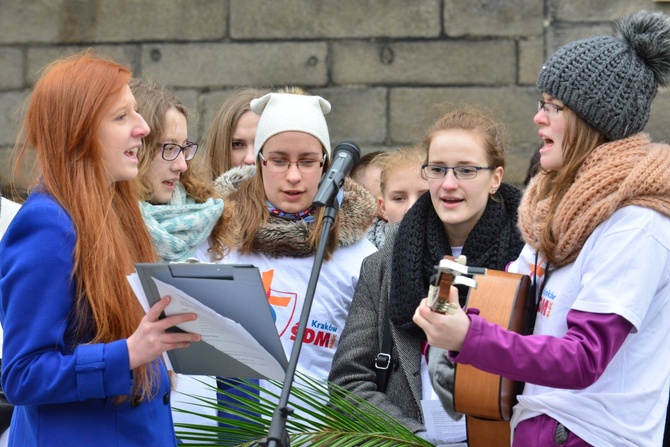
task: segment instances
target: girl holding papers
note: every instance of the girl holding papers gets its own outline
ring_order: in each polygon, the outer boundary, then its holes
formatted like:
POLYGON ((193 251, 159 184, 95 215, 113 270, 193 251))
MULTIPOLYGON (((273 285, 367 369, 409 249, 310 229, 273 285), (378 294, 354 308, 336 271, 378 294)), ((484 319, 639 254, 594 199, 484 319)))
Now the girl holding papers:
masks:
POLYGON ((137 262, 152 262, 155 257, 149 234, 144 226, 132 183, 138 172, 137 154, 149 128, 139 113, 128 83, 131 73, 121 65, 83 53, 58 61, 48 67, 34 88, 18 143, 20 164, 34 150, 40 169, 40 180, 9 226, 0 244, 0 318, 4 331, 2 385, 8 399, 16 405, 10 428, 9 445, 22 447, 62 445, 129 446, 176 446, 170 408, 170 377, 160 357, 164 351, 184 347, 200 339, 196 334, 165 333, 167 328, 196 318, 190 313, 157 320, 170 299, 164 297, 145 314, 126 279, 137 262))

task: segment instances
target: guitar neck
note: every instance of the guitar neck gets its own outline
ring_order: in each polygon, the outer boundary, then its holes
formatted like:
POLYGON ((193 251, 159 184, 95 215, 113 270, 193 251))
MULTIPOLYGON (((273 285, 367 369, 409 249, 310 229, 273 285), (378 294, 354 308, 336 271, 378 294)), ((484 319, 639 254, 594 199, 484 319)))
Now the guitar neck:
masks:
MULTIPOLYGON (((453 274, 438 269, 435 283, 430 285, 429 294, 429 301, 432 310, 443 315, 449 311, 449 297, 451 285, 453 284, 454 278, 453 274)), ((453 260, 454 258, 450 256, 446 256, 443 258, 453 260)))

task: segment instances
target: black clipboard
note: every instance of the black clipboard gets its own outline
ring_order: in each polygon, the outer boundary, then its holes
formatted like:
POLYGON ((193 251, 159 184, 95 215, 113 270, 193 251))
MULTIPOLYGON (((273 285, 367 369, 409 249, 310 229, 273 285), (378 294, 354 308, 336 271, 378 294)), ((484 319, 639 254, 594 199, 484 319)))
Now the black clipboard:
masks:
MULTIPOLYGON (((150 306, 161 299, 152 277, 169 284, 181 290, 221 315, 237 322, 257 340, 279 363, 285 372, 288 364, 275 324, 271 307, 267 299, 259 269, 252 265, 228 264, 177 264, 137 263, 136 270, 150 306)), ((166 352, 175 372, 188 375, 202 375, 266 379, 265 377, 252 368, 208 344, 204 342, 196 342, 186 348, 176 349, 166 352)))

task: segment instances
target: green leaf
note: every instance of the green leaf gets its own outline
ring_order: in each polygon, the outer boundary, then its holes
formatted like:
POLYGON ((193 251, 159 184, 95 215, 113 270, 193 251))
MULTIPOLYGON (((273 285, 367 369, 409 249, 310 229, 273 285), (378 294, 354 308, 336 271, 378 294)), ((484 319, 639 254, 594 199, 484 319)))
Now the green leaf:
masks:
MULTIPOLYGON (((356 395, 332 383, 297 373, 295 382, 292 388, 288 406, 295 411, 287 418, 286 427, 290 440, 291 447, 309 446, 314 447, 326 446, 335 447, 396 447, 403 446, 429 447, 434 445, 420 438, 383 411, 356 395)), ((230 398, 232 402, 220 402, 212 398, 193 396, 203 408, 220 410, 223 414, 238 416, 242 421, 225 416, 202 416, 202 424, 175 424, 178 438, 187 446, 255 446, 268 435, 273 414, 280 396, 264 389, 250 381, 242 380, 230 386, 243 396, 231 394, 227 389, 217 389, 204 383, 206 387, 230 398), (210 421, 216 421, 218 426, 212 426, 210 421), (256 391, 247 391, 245 387, 256 391)), ((181 410, 176 406, 175 410, 194 415, 199 415, 194 411, 181 410)), ((280 389, 282 382, 270 381, 280 389)))

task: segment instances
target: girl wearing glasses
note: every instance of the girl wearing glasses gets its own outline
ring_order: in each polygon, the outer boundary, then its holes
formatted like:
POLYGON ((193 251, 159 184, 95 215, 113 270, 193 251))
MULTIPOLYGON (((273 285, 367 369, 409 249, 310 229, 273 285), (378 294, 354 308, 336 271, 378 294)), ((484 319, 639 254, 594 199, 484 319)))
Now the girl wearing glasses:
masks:
POLYGON ((525 336, 509 332, 478 317, 473 310, 444 316, 433 312, 423 303, 418 307, 414 320, 424 329, 431 344, 450 350, 450 359, 526 383, 512 417, 513 446, 574 445, 662 446, 670 376, 670 146, 651 143, 647 135, 640 133, 648 121, 651 104, 659 85, 667 85, 670 80, 670 18, 662 13, 639 11, 616 23, 617 36, 597 36, 564 45, 545 62, 536 81, 542 97, 534 119, 544 144, 540 151, 541 170, 529 183, 519 210, 519 225, 526 242, 522 255, 512 268, 522 273, 538 272, 538 304, 534 334, 525 336))
MULTIPOLYGON (((251 102, 251 110, 260 115, 254 146, 256 167, 234 168, 217 179, 217 185, 225 195, 226 205, 233 210, 233 221, 228 227, 235 242, 224 262, 256 265, 262 273, 278 331, 287 356, 290 356, 321 231, 324 208, 316 208, 312 205, 321 178, 331 160, 331 146, 325 116, 330 110, 330 104, 322 97, 306 95, 301 89, 289 88, 280 93, 271 93, 251 102)), ((327 379, 333 355, 340 339, 363 259, 377 249, 364 237, 377 209, 373 198, 364 188, 347 178, 337 198, 340 205, 330 236, 310 315, 311 325, 307 328, 297 370, 317 378, 327 379)))
POLYGON ((50 64, 33 89, 20 137, 18 167, 30 151, 35 151, 40 170, 39 181, 7 229, 0 246, 0 319, 4 330, 2 385, 9 400, 16 405, 10 428, 9 445, 22 447, 62 445, 125 446, 176 446, 170 408, 170 377, 160 357, 164 351, 187 346, 200 338, 194 334, 165 333, 166 328, 194 319, 195 315, 185 314, 157 320, 169 301, 166 296, 145 314, 126 278, 137 262, 153 262, 155 258, 150 237, 143 223, 132 182, 137 175, 137 155, 150 128, 137 112, 137 105, 128 85, 131 73, 123 66, 83 53, 50 64))
POLYGON ((137 100, 139 112, 146 120, 152 132, 143 139, 143 147, 138 156, 139 162, 138 189, 142 214, 149 229, 159 259, 168 262, 182 262, 196 255, 197 247, 202 246, 212 259, 222 259, 227 245, 226 232, 226 219, 229 214, 224 212, 223 200, 211 184, 200 177, 191 162, 199 147, 188 139, 188 113, 184 105, 165 87, 145 79, 132 79, 130 86, 137 100))
MULTIPOLYGON (((412 316, 418 304, 427 294, 433 269, 445 255, 466 255, 469 265, 501 270, 518 256, 523 244, 516 226, 518 205, 522 196, 519 190, 502 182, 504 170, 506 148, 501 124, 476 110, 458 110, 444 115, 433 124, 422 144, 425 162, 421 170, 429 188, 404 215, 399 224, 390 230, 382 250, 365 260, 345 329, 342 334, 329 379, 361 396, 412 430, 438 444, 465 440, 464 418, 454 411, 450 398, 443 399, 444 407, 461 437, 438 433, 424 425, 424 412, 435 403, 440 406, 427 372, 425 334, 412 322, 412 316), (390 338, 392 349, 381 350, 390 338)), ((435 386, 453 389, 452 368, 444 371, 445 379, 435 386)))
MULTIPOLYGON (((222 259, 227 245, 226 230, 228 215, 224 210, 223 200, 210 183, 200 178, 192 167, 192 160, 198 150, 198 145, 188 139, 188 113, 186 108, 167 87, 146 79, 133 79, 129 85, 137 101, 138 112, 145 118, 151 133, 143 138, 143 146, 138 155, 139 164, 138 189, 141 210, 159 260, 167 262, 183 262, 191 258, 198 258, 197 249, 202 248, 199 260, 208 262, 212 259, 222 259)), ((189 410, 204 416, 216 416, 216 410, 203 407, 192 396, 214 397, 210 386, 217 386, 214 377, 177 375, 175 391, 173 395, 173 407, 182 410, 189 410)), ((216 425, 211 420, 179 411, 173 411, 174 423, 189 423, 205 425, 216 425)))

